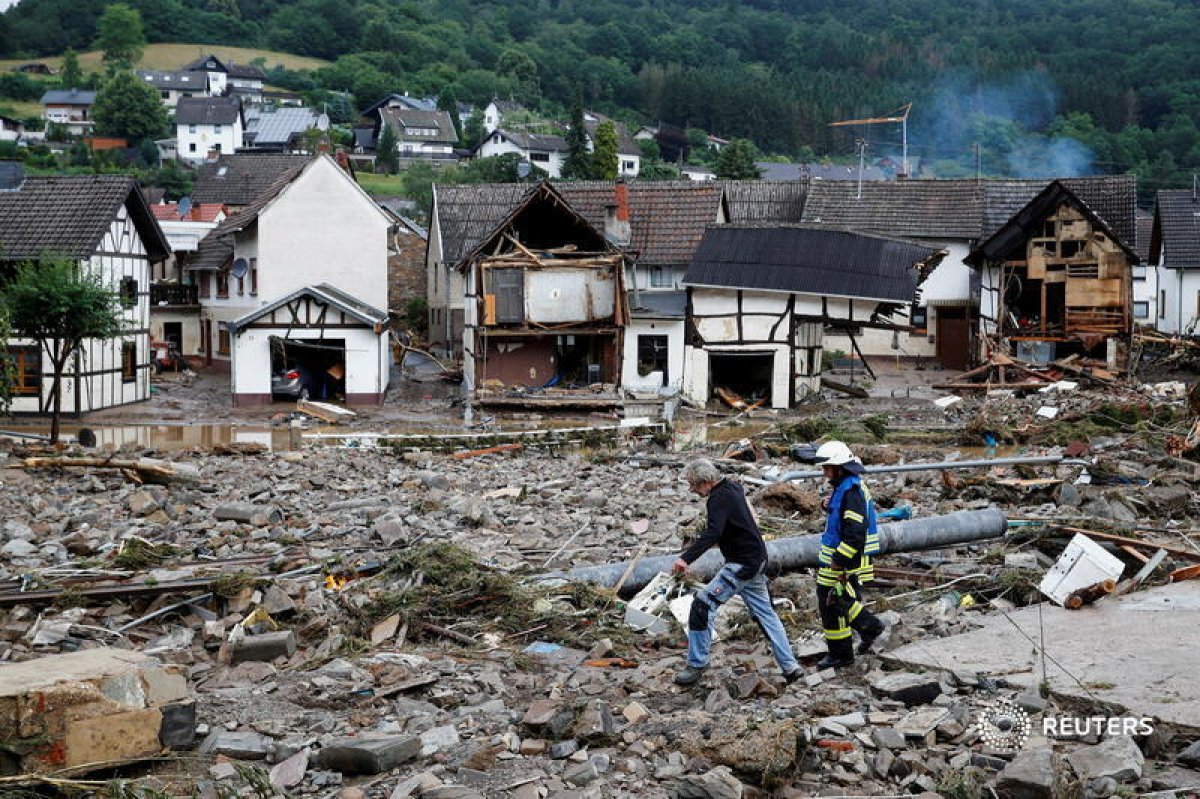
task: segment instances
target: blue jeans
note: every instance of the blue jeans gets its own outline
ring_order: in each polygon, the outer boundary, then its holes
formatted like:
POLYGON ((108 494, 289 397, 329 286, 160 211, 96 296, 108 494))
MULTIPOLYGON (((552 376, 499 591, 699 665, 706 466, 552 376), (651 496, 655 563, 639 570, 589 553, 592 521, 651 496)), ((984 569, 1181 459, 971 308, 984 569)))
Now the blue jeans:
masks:
POLYGON ((773 607, 764 565, 759 572, 748 579, 738 577, 744 567, 726 562, 707 586, 696 591, 689 618, 687 664, 698 668, 708 666, 713 631, 719 609, 736 594, 741 595, 750 614, 768 638, 773 654, 782 671, 786 673, 799 667, 783 625, 773 607))

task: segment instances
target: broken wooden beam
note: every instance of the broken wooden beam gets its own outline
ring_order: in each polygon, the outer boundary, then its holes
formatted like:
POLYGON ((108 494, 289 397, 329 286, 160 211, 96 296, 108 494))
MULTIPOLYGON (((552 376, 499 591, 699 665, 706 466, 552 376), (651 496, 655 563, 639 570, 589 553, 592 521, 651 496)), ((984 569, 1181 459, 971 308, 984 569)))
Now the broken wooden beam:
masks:
POLYGON ((868 392, 862 388, 832 380, 823 375, 820 378, 822 388, 827 388, 847 395, 852 397, 865 399, 870 397, 868 392))
POLYGON ((354 418, 358 415, 353 411, 333 404, 306 400, 298 400, 296 404, 296 410, 302 413, 332 424, 340 424, 354 418))
POLYGON ((198 482, 200 476, 199 469, 191 464, 175 463, 149 458, 125 459, 90 457, 53 457, 39 456, 24 459, 18 466, 28 469, 85 468, 113 469, 131 472, 142 482, 165 485, 170 483, 185 482, 198 482))
POLYGON ((510 443, 492 446, 479 449, 460 451, 452 454, 452 458, 456 460, 463 460, 485 455, 509 452, 517 452, 523 450, 523 444, 519 443, 510 443))
POLYGON ((1055 529, 1073 534, 1079 533, 1095 539, 1108 541, 1116 544, 1153 550, 1163 550, 1169 555, 1200 563, 1200 552, 1185 549, 1148 540, 1144 540, 1063 525, 1056 525, 1055 529))

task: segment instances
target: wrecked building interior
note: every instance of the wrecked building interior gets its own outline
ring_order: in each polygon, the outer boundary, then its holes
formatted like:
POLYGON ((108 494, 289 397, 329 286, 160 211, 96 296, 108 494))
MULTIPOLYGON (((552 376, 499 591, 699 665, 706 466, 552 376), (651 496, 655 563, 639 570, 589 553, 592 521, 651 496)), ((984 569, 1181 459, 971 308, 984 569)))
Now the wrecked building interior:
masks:
POLYGON ((569 390, 605 386, 611 395, 619 384, 624 327, 629 319, 624 286, 625 256, 573 210, 549 184, 541 184, 462 262, 466 286, 464 381, 477 397, 499 400, 513 390, 537 388, 569 390))

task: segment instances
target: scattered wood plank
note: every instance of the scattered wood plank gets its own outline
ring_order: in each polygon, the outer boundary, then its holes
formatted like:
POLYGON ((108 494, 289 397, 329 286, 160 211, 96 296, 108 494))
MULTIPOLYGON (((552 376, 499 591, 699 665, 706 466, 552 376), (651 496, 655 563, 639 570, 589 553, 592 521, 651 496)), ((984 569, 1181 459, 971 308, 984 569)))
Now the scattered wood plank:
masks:
POLYGON ((456 460, 463 460, 485 455, 521 451, 524 445, 520 443, 511 443, 509 444, 502 444, 484 448, 471 450, 467 450, 453 453, 452 458, 456 460))
POLYGON ((1136 588, 1143 583, 1166 558, 1168 553, 1163 549, 1158 549, 1154 556, 1146 559, 1143 566, 1134 577, 1128 580, 1124 581, 1116 587, 1114 594, 1118 596, 1128 592, 1136 588))
POLYGON ((1071 533, 1079 533, 1096 539, 1109 541, 1118 544, 1122 544, 1141 549, 1163 550, 1172 556, 1200 563, 1200 553, 1193 551, 1153 541, 1137 539, 1113 534, 1073 527, 1060 525, 1056 529, 1071 533))
POLYGON ((333 404, 306 400, 298 400, 296 404, 296 410, 302 413, 332 424, 340 424, 354 418, 358 415, 353 411, 333 404))
POLYGON ((822 375, 820 379, 822 388, 827 388, 852 397, 865 399, 870 397, 868 392, 862 388, 836 381, 822 375))
POLYGON ((24 459, 19 466, 28 469, 83 468, 115 469, 133 475, 138 483, 150 483, 163 485, 171 483, 191 483, 199 481, 200 474, 198 468, 190 464, 175 463, 149 458, 125 459, 90 457, 52 457, 39 456, 24 459))
POLYGON ((1171 572, 1170 577, 1170 582, 1177 582, 1190 579, 1194 579, 1200 576, 1200 563, 1194 565, 1180 568, 1171 572))

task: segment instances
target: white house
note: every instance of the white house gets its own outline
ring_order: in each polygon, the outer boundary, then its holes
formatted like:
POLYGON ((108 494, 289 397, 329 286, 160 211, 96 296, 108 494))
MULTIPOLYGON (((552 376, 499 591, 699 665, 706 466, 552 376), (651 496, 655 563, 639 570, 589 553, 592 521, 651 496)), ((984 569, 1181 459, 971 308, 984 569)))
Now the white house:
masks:
POLYGON ((628 178, 637 177, 640 171, 641 149, 637 140, 630 136, 624 124, 596 112, 590 111, 584 111, 584 123, 587 133, 586 137, 588 152, 594 152, 596 131, 600 125, 606 122, 612 123, 617 134, 618 172, 619 177, 628 178))
POLYGON ((23 137, 25 133, 25 125, 19 120, 5 116, 0 116, 0 141, 16 141, 23 137))
POLYGON ((819 388, 825 327, 871 327, 879 317, 910 304, 920 278, 917 265, 933 266, 942 256, 941 251, 909 242, 848 232, 784 226, 772 227, 729 225, 708 228, 683 281, 688 287, 688 325, 693 332, 685 344, 684 395, 702 405, 723 391, 776 408, 786 408, 819 388))
POLYGON ((523 159, 546 172, 550 178, 559 178, 568 153, 567 143, 561 136, 512 132, 501 129, 495 129, 474 150, 473 157, 480 158, 493 157, 515 152, 523 159))
POLYGON ((226 218, 224 205, 193 203, 182 206, 176 203, 161 203, 150 206, 172 251, 172 257, 154 267, 150 289, 150 334, 152 342, 173 344, 182 354, 189 356, 201 355, 203 351, 199 318, 201 308, 193 274, 186 269, 198 253, 200 242, 226 218))
POLYGON ((180 159, 193 162, 201 162, 212 156, 233 152, 243 146, 244 120, 240 99, 232 97, 184 97, 179 99, 176 109, 175 120, 177 151, 180 159))
POLYGON ((1169 334, 1195 335, 1200 324, 1200 195, 1191 190, 1160 190, 1157 195, 1149 255, 1151 267, 1146 268, 1143 281, 1154 286, 1156 295, 1152 304, 1148 299, 1148 287, 1138 291, 1138 271, 1134 273, 1135 306, 1134 313, 1135 321, 1139 321, 1139 310, 1156 318, 1158 331, 1169 334), (1139 308, 1138 301, 1148 304, 1139 308))
POLYGON ((249 103, 257 103, 262 101, 263 90, 266 76, 260 68, 254 66, 234 63, 211 54, 202 57, 184 66, 181 72, 202 76, 207 82, 207 92, 208 96, 237 95, 249 103))
POLYGON ((83 135, 90 132, 94 124, 91 117, 91 112, 96 96, 96 92, 76 89, 60 89, 46 91, 39 102, 44 107, 43 116, 47 123, 53 123, 65 126, 70 134, 83 135))
POLYGON ((174 109, 182 97, 208 96, 208 76, 201 72, 177 71, 166 71, 142 69, 136 71, 137 76, 159 92, 163 105, 169 109, 174 109))
MULTIPOLYGON (((207 354, 231 363, 234 404, 249 405, 270 402, 270 375, 287 364, 314 363, 313 373, 332 376, 324 385, 328 392, 344 393, 348 402, 378 402, 387 386, 387 374, 373 367, 368 375, 357 372, 367 363, 332 316, 297 319, 296 331, 276 336, 278 343, 267 359, 249 321, 263 318, 254 315, 285 297, 293 297, 277 307, 282 308, 306 295, 305 308, 335 298, 335 305, 359 304, 360 316, 371 317, 386 300, 388 288, 387 266, 390 218, 331 156, 321 155, 286 171, 245 208, 219 225, 203 242, 188 270, 195 273, 202 308, 200 321, 207 354), (305 291, 328 286, 321 299, 305 291)), ((387 338, 382 328, 372 335, 387 338)))
POLYGON ((503 117, 507 114, 511 114, 524 111, 524 107, 516 101, 493 98, 484 109, 483 120, 485 131, 490 133, 501 127, 503 123, 503 117))
MULTIPOLYGON (((150 390, 149 295, 152 265, 168 257, 169 247, 134 178, 121 176, 65 176, 25 178, 19 169, 0 169, 0 275, 8 271, 14 263, 61 257, 77 263, 80 270, 96 276, 120 298, 127 331, 113 338, 86 340, 77 356, 70 359, 62 381, 61 410, 76 414, 148 399, 150 390)), ((51 365, 47 354, 30 340, 11 339, 7 344, 15 370, 13 412, 43 413, 53 408, 51 365)))
POLYGON ((416 110, 399 105, 391 105, 378 109, 380 124, 388 126, 395 135, 399 157, 402 163, 417 161, 447 162, 457 160, 454 149, 457 145, 458 138, 451 115, 447 111, 433 110, 416 110))

